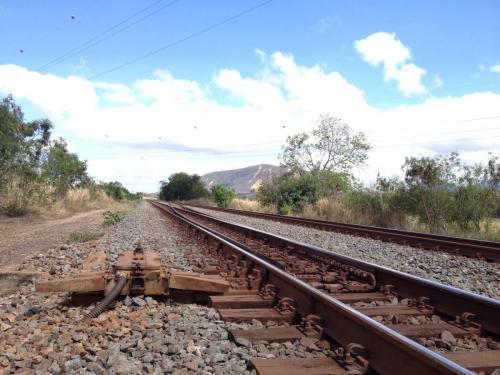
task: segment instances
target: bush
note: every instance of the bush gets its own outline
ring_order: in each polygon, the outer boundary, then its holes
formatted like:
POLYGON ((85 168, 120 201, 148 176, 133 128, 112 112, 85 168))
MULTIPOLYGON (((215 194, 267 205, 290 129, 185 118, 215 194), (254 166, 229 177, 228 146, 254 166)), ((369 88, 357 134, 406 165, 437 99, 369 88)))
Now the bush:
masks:
POLYGON ((211 188, 211 191, 212 197, 216 203, 218 207, 227 208, 230 202, 234 199, 235 195, 235 193, 234 189, 225 187, 226 186, 220 185, 216 185, 211 188))
POLYGON ((125 216, 125 213, 119 211, 115 212, 109 211, 107 211, 103 213, 103 219, 104 217, 103 225, 106 226, 110 226, 115 225, 120 222, 122 221, 125 216))
POLYGON ((118 181, 113 181, 115 182, 101 183, 97 186, 103 189, 107 195, 114 199, 119 201, 122 200, 137 200, 142 198, 144 194, 139 192, 137 193, 132 193, 127 189, 118 181))
POLYGON ((357 190, 353 190, 344 195, 343 200, 344 205, 351 211, 351 220, 357 223, 369 224, 384 227, 405 227, 406 221, 406 215, 402 212, 394 205, 396 197, 395 193, 383 193, 371 190, 366 190, 361 189, 357 190))
POLYGON ((344 175, 327 171, 313 171, 315 172, 288 173, 276 178, 270 183, 264 183, 259 189, 257 198, 260 203, 265 206, 270 206, 275 205, 278 211, 284 213, 300 213, 307 204, 313 204, 318 201, 321 197, 328 196, 335 196, 348 189, 349 185, 348 178, 344 175))
POLYGON ((99 239, 101 237, 102 237, 103 233, 98 232, 94 233, 90 232, 75 232, 71 233, 69 238, 68 243, 82 243, 99 239))

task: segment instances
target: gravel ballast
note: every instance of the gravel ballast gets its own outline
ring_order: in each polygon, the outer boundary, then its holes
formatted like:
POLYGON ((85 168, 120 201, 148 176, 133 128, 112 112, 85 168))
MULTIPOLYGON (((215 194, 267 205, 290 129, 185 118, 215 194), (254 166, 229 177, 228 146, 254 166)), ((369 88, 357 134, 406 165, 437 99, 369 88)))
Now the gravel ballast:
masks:
POLYGON ((330 232, 289 224, 206 209, 192 208, 199 211, 226 220, 235 222, 316 246, 334 252, 401 271, 486 296, 498 299, 500 298, 500 268, 497 264, 436 251, 424 250, 340 233, 330 232))
MULTIPOLYGON (((246 370, 249 357, 273 358, 278 357, 323 357, 331 354, 328 343, 320 341, 289 342, 268 345, 264 342, 253 345, 248 342, 233 343, 228 338, 228 328, 259 328, 263 325, 255 320, 250 324, 232 324, 221 321, 216 310, 196 304, 178 303, 168 299, 154 299, 150 297, 136 297, 119 300, 112 309, 85 325, 76 322, 95 306, 76 307, 65 303, 67 297, 66 293, 52 294, 35 294, 33 283, 27 283, 12 294, 0 297, 0 375, 13 373, 60 374, 140 374, 144 373, 201 374, 255 374, 253 370, 246 370)), ((98 240, 76 245, 61 245, 46 252, 28 257, 17 269, 47 272, 53 276, 70 277, 81 272, 83 260, 91 253, 103 250, 113 262, 121 251, 132 250, 139 240, 146 250, 157 251, 168 265, 177 270, 190 271, 189 263, 183 255, 187 252, 197 251, 197 244, 180 232, 175 224, 146 202, 141 202, 137 209, 98 240)))

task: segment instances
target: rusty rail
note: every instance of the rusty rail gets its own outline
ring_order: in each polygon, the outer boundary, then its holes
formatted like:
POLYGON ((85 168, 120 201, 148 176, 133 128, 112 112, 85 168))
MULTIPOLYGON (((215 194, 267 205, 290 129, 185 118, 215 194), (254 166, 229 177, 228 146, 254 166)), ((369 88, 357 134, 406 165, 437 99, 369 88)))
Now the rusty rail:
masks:
MULTIPOLYGON (((326 258, 331 258, 351 266, 363 269, 374 274, 377 280, 377 285, 393 285, 397 287, 398 293, 404 297, 416 297, 425 296, 431 299, 433 306, 442 314, 452 317, 468 312, 474 314, 480 321, 483 328, 496 335, 500 335, 500 323, 498 319, 500 315, 500 301, 446 285, 391 269, 386 267, 363 261, 347 256, 328 251, 312 245, 303 243, 264 231, 220 219, 195 211, 188 211, 191 214, 208 219, 228 227, 251 235, 255 238, 266 238, 267 242, 282 247, 290 246, 299 251, 310 253, 326 258)), ((236 242, 228 237, 228 241, 236 242)))
MULTIPOLYGON (((222 234, 191 219, 181 212, 169 206, 156 202, 150 202, 155 206, 182 224, 190 228, 197 236, 201 236, 205 245, 215 244, 221 251, 242 257, 254 267, 264 271, 266 281, 277 286, 280 294, 280 298, 286 297, 293 298, 297 303, 298 312, 304 316, 311 314, 319 315, 324 321, 324 333, 333 340, 342 346, 347 347, 355 342, 367 350, 370 368, 381 374, 472 374, 472 372, 437 354, 360 313, 352 308, 323 293, 241 247, 222 234)), ((262 231, 262 234, 269 238, 273 236, 262 231)), ((275 239, 279 241, 284 241, 283 237, 275 239)), ((366 268, 374 266, 366 263, 366 268)), ((307 246, 296 242, 295 245, 307 246)), ((322 252, 320 248, 313 250, 322 252)))
POLYGON ((184 206, 189 206, 247 216, 304 226, 327 231, 331 231, 371 238, 387 242, 392 242, 418 248, 447 252, 473 258, 477 258, 484 259, 491 262, 500 262, 500 242, 482 240, 448 236, 428 233, 407 231, 366 225, 352 224, 330 221, 298 217, 242 210, 218 208, 218 207, 204 206, 190 203, 184 206))

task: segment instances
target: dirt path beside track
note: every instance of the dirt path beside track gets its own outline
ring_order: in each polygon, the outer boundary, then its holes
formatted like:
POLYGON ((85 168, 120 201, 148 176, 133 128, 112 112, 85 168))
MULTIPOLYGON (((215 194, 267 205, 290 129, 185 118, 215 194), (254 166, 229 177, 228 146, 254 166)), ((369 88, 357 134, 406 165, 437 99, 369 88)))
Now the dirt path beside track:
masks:
POLYGON ((45 251, 68 240, 71 234, 76 232, 81 233, 96 233, 103 230, 102 226, 104 209, 99 209, 90 211, 78 213, 64 218, 51 219, 29 218, 25 217, 21 218, 14 218, 0 217, 0 267, 5 266, 10 266, 19 263, 28 255, 45 251))

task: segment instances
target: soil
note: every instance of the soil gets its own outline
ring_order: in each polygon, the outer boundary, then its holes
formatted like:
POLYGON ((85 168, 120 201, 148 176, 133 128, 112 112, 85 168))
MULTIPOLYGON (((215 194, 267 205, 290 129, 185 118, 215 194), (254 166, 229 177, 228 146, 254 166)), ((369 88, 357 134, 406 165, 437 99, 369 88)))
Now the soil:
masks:
POLYGON ((19 263, 28 255, 36 253, 41 253, 68 240, 73 232, 84 233, 94 233, 103 231, 102 225, 104 209, 99 209, 75 214, 69 217, 53 219, 47 219, 28 217, 14 218, 0 217, 0 267, 11 266, 19 263))

